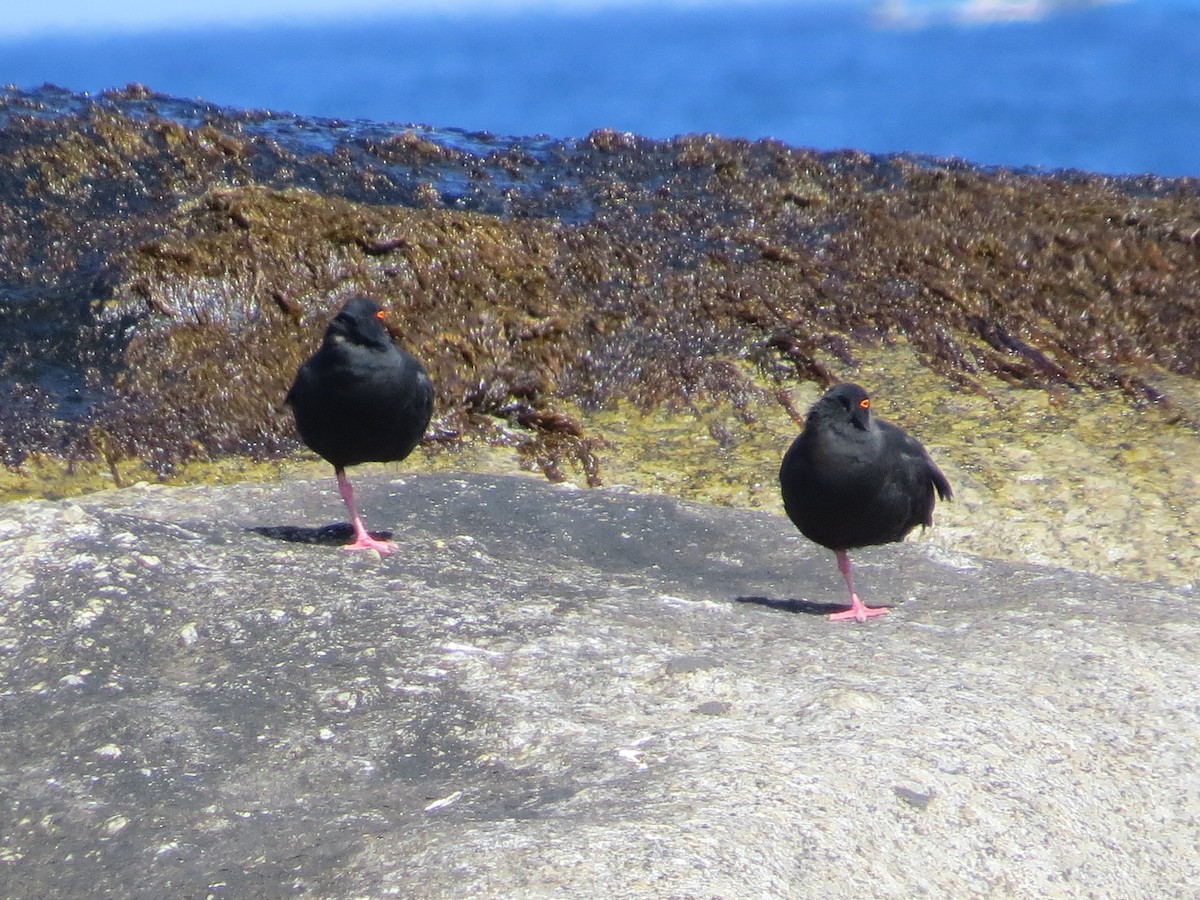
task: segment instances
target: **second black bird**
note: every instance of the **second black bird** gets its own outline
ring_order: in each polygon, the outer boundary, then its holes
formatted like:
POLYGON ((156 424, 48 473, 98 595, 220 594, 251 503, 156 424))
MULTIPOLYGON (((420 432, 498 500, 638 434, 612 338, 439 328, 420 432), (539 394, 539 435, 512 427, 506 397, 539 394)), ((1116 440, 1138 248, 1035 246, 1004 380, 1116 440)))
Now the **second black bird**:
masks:
POLYGON ((859 622, 886 613, 886 609, 865 606, 855 592, 848 551, 859 547, 900 541, 918 525, 930 526, 935 498, 951 500, 951 485, 920 443, 897 426, 870 416, 870 400, 865 390, 856 384, 840 384, 831 389, 810 408, 802 431, 784 457, 779 476, 785 511, 800 531, 811 540, 835 552, 850 595, 850 609, 830 615, 831 620, 853 619, 859 622))

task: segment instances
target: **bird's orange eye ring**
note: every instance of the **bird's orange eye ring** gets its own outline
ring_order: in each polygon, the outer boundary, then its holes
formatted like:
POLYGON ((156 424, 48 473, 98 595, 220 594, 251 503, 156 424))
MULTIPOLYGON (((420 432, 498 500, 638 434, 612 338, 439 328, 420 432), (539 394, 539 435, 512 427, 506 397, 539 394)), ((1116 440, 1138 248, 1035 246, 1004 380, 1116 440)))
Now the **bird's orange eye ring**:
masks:
POLYGON ((860 408, 865 409, 870 409, 870 402, 869 398, 863 398, 858 404, 860 408))
POLYGON ((387 317, 383 310, 379 310, 375 315, 376 319, 383 320, 387 317))

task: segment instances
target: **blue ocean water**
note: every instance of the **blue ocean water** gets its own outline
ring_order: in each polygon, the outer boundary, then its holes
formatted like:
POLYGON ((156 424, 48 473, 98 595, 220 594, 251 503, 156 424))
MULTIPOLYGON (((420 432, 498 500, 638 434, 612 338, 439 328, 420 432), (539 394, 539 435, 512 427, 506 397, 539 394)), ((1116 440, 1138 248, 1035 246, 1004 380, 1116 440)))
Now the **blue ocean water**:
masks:
POLYGON ((335 118, 418 123, 514 135, 580 136, 601 127, 659 137, 698 132, 756 139, 770 136, 797 146, 953 156, 984 164, 1073 168, 1114 174, 1200 175, 1200 3, 1189 0, 1079 6, 1034 20, 969 24, 938 17, 918 27, 881 27, 868 3, 797 3, 696 7, 604 7, 587 12, 472 13, 468 15, 410 15, 354 21, 0 41, 0 81, 28 89, 47 82, 89 93, 137 81, 159 92, 221 104, 335 118))

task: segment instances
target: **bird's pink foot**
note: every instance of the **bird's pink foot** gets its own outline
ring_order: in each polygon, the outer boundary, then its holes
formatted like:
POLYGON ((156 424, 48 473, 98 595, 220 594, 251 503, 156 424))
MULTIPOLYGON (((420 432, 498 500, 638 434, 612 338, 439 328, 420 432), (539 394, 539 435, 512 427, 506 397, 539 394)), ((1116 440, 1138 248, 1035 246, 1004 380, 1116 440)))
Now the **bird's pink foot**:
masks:
POLYGON ((829 621, 846 621, 852 619, 859 623, 865 623, 867 619, 887 614, 888 609, 884 607, 872 608, 865 605, 856 595, 852 595, 850 609, 829 615, 829 621))
POLYGON ((389 540, 382 540, 376 539, 364 532, 356 537, 354 543, 345 545, 341 548, 346 551, 374 550, 382 555, 386 555, 395 552, 397 548, 396 544, 389 540))
POLYGON ((335 469, 340 492, 351 518, 351 523, 354 530, 355 542, 342 548, 347 551, 374 550, 382 555, 390 554, 398 548, 392 541, 375 539, 368 533, 355 506, 352 487, 343 469, 339 467, 335 469))

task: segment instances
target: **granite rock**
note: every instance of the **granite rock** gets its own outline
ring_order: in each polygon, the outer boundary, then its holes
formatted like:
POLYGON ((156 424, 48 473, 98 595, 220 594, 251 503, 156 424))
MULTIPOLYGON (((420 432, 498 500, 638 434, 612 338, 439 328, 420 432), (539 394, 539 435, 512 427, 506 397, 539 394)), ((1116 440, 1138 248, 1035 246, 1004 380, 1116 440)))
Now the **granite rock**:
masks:
POLYGON ((918 540, 857 554, 858 588, 869 604, 891 603, 891 614, 863 626, 828 623, 823 613, 843 595, 831 554, 803 540, 784 518, 613 490, 577 491, 530 478, 443 475, 397 478, 375 473, 356 476, 367 522, 391 529, 402 551, 387 558, 338 550, 349 526, 325 525, 340 510, 332 481, 191 488, 134 487, 62 502, 32 501, 0 506, 0 830, 0 894, 7 896, 589 896, 632 897, 1183 896, 1200 880, 1200 714, 1190 690, 1200 667, 1200 636, 1189 591, 949 553, 918 540))

